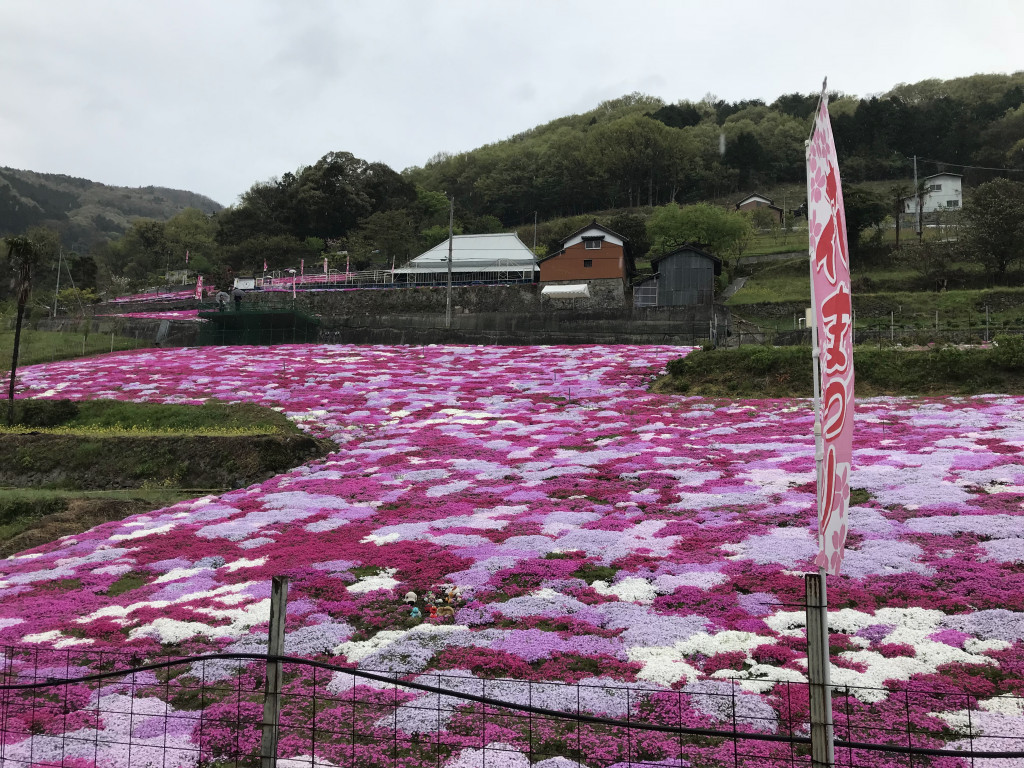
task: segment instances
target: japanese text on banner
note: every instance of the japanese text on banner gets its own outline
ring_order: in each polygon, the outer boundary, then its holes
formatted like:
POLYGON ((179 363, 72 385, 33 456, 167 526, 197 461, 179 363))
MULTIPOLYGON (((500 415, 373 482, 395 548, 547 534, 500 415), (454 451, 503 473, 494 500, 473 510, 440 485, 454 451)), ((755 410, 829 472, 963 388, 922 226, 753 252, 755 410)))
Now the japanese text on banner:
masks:
POLYGON ((818 553, 814 564, 837 576, 841 569, 848 530, 849 487, 852 457, 854 379, 852 310, 846 225, 840 176, 826 98, 823 94, 807 156, 808 190, 808 212, 813 300, 820 354, 821 395, 819 405, 824 454, 818 479, 818 553))

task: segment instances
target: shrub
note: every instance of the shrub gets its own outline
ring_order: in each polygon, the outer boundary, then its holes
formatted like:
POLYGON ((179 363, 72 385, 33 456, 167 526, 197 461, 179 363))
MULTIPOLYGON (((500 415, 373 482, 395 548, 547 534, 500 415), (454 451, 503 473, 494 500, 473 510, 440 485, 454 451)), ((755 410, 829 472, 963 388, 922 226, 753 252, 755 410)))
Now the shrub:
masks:
POLYGON ((52 427, 62 425, 75 418, 79 411, 78 403, 68 400, 21 400, 16 402, 15 415, 15 423, 22 426, 33 427, 52 427))
POLYGON ((755 351, 750 355, 747 362, 747 366, 750 372, 757 375, 765 375, 774 371, 778 368, 779 362, 777 354, 770 348, 763 348, 755 351))
POLYGON ((1019 370, 1024 369, 1024 336, 1012 335, 997 335, 994 340, 995 344, 991 353, 994 361, 999 367, 1009 370, 1019 370))
POLYGON ((950 380, 960 380, 967 372, 965 365, 966 354, 955 347, 938 347, 930 353, 928 362, 934 376, 941 379, 950 380))

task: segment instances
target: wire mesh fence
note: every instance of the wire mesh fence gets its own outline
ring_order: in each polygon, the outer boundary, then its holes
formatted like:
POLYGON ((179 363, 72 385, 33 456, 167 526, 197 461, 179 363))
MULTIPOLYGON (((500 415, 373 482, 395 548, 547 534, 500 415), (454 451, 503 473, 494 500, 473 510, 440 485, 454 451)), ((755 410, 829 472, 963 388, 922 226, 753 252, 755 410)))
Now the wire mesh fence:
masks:
MULTIPOLYGON (((1024 327, 1014 326, 993 326, 989 328, 916 328, 892 326, 887 321, 874 324, 864 324, 854 329, 854 344, 862 345, 916 347, 951 344, 962 345, 980 345, 991 343, 998 335, 1024 335, 1024 327)), ((736 343, 749 344, 768 344, 776 346, 811 346, 811 329, 780 330, 754 327, 735 331, 736 343)))
MULTIPOLYGON (((808 685, 800 682, 729 679, 695 681, 673 687, 647 683, 568 683, 479 678, 463 670, 412 675, 356 669, 315 659, 236 654, 150 659, 120 651, 0 647, 0 766, 14 768, 112 768, 146 766, 276 766, 319 768, 346 766, 569 768, 810 765, 808 685), (284 665, 276 760, 262 753, 265 673, 269 659, 284 665)), ((1016 766, 1024 759, 1024 735, 1020 728, 1024 699, 1004 695, 993 702, 959 690, 918 690, 910 686, 900 689, 834 687, 836 765, 879 768, 902 766, 1016 766)))

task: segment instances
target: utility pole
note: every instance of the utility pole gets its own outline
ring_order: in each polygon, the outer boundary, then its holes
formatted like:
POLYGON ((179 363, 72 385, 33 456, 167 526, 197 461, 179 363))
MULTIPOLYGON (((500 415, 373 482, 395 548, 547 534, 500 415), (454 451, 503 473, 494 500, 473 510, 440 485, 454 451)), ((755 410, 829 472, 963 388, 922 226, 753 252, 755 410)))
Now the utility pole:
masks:
POLYGON ((450 201, 450 214, 449 229, 447 275, 446 323, 446 329, 450 329, 451 325, 452 309, 452 266, 453 242, 454 196, 450 201))
POLYGON ((59 293, 60 277, 62 258, 62 247, 59 250, 59 258, 58 262, 56 283, 53 314, 55 318, 57 314, 57 298, 59 293))
POLYGON ((781 225, 782 223, 783 236, 786 242, 788 242, 788 233, 786 228, 787 212, 787 207, 788 195, 784 190, 784 200, 781 225))
POLYGON ((918 183, 917 161, 916 154, 913 159, 914 165, 914 191, 917 211, 916 224, 916 230, 919 241, 922 239, 922 197, 918 183))
POLYGON ((533 248, 536 252, 537 242, 537 227, 538 229, 537 217, 538 215, 536 210, 534 213, 534 227, 533 248))

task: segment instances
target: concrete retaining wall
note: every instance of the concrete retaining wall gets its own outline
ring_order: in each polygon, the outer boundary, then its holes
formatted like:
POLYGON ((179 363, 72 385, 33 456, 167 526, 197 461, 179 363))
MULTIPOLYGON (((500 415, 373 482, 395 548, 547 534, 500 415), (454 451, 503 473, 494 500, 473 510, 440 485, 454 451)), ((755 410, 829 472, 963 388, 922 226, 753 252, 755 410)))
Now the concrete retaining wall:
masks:
MULTIPOLYGON (((444 313, 447 301, 446 287, 413 287, 409 288, 358 289, 297 292, 294 302, 297 309, 325 316, 346 316, 358 314, 386 314, 444 313)), ((558 303, 542 298, 540 284, 494 285, 457 286, 452 288, 452 303, 456 313, 497 312, 540 312, 558 303)), ((576 308, 590 310, 621 310, 628 306, 620 281, 593 281, 592 298, 576 300, 576 308)), ((203 303, 190 299, 124 303, 103 305, 103 312, 145 312, 215 307, 211 299, 203 303)), ((244 305, 262 307, 286 303, 291 306, 292 299, 290 291, 253 291, 247 293, 243 301, 244 305)))
MULTIPOLYGON (((445 328, 446 289, 441 287, 331 291, 299 293, 293 303, 296 309, 321 316, 321 340, 330 343, 420 344, 445 343, 498 344, 699 344, 708 340, 713 319, 723 337, 729 326, 729 313, 724 307, 633 308, 625 305, 619 280, 617 290, 597 290, 593 300, 554 301, 541 296, 539 285, 476 286, 453 288, 452 326, 445 328)), ((198 343, 198 323, 127 318, 98 318, 92 321, 92 332, 132 336, 165 346, 190 346, 198 343)), ((212 304, 187 299, 105 306, 99 311, 125 313, 214 308, 212 304)), ((252 310, 294 306, 289 292, 254 292, 247 293, 242 306, 252 310)), ((40 321, 36 327, 58 329, 62 323, 83 323, 58 319, 40 321)))
MULTIPOLYGON (((544 344, 666 344, 689 345, 703 343, 710 337, 711 313, 687 309, 671 311, 651 310, 588 313, 567 311, 528 315, 497 312, 453 315, 451 328, 446 330, 444 314, 392 315, 373 315, 324 318, 320 340, 335 343, 422 344, 445 343, 506 344, 521 345, 544 344)), ((718 319, 720 328, 725 328, 728 320, 721 310, 718 319)))

